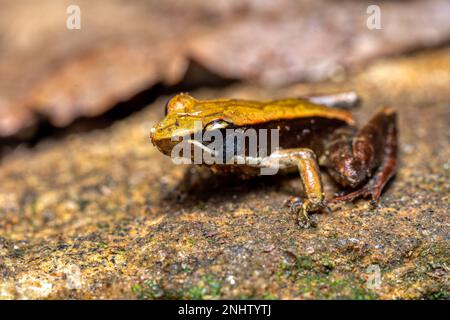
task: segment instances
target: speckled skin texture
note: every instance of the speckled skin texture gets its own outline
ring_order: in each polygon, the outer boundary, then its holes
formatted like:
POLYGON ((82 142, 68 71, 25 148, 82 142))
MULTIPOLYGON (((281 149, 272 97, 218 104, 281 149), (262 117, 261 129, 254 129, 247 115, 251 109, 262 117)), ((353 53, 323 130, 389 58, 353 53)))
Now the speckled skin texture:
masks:
MULTIPOLYGON (((140 298, 145 299, 198 298, 278 298, 282 299, 337 298, 363 299, 378 298, 449 298, 449 158, 450 54, 448 50, 436 52, 379 62, 341 82, 294 86, 273 91, 240 85, 214 90, 198 90, 191 93, 201 99, 222 96, 260 99, 353 88, 362 96, 363 104, 354 112, 359 123, 363 123, 380 106, 393 106, 399 113, 399 171, 383 195, 378 208, 373 208, 363 199, 352 204, 332 205, 332 212, 316 215, 317 227, 304 230, 295 225, 295 217, 283 206, 284 200, 299 193, 300 182, 296 174, 285 177, 265 177, 242 181, 238 179, 217 177, 204 170, 175 165, 149 143, 149 128, 163 117, 164 96, 138 113, 105 129, 42 142, 34 148, 21 148, 3 159, 0 169, 0 298, 140 298), (379 288, 368 285, 373 268, 379 268, 381 275, 379 288)), ((328 197, 338 190, 324 172, 325 191, 328 197)))

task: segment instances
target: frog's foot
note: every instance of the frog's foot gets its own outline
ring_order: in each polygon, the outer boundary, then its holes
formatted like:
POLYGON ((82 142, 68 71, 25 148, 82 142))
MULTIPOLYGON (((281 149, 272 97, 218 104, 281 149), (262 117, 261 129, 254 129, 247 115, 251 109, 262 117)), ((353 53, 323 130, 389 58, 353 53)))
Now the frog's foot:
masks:
POLYGON ((337 196, 330 200, 330 203, 341 202, 349 202, 359 197, 367 197, 370 193, 371 195, 369 183, 362 188, 358 190, 351 192, 347 194, 337 196))
POLYGON ((337 196, 330 201, 331 203, 340 202, 349 202, 359 197, 365 198, 371 195, 372 201, 371 201, 373 207, 377 205, 382 191, 385 185, 389 180, 395 172, 393 170, 395 169, 389 164, 381 167, 370 181, 360 189, 341 196, 337 196))
POLYGON ((325 202, 326 201, 321 201, 315 202, 309 200, 305 200, 296 197, 289 201, 290 205, 290 211, 297 216, 297 222, 300 227, 304 228, 317 227, 317 222, 312 218, 310 214, 314 212, 318 212, 328 207, 325 202))

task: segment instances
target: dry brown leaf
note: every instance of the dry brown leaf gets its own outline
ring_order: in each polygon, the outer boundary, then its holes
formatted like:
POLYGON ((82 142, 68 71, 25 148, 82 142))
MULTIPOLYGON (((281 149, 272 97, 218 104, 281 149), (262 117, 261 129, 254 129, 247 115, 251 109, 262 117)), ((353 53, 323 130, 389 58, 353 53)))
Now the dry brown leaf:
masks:
POLYGON ((320 80, 339 73, 344 68, 352 68, 376 57, 439 44, 450 39, 450 2, 443 0, 382 2, 382 30, 369 31, 366 26, 368 1, 253 1, 183 1, 179 0, 159 1, 154 0, 126 2, 120 1, 77 1, 82 13, 82 30, 67 30, 65 26, 67 16, 66 9, 71 1, 44 0, 39 2, 27 0, 12 1, 0 0, 0 136, 10 136, 36 124, 39 117, 43 116, 56 126, 65 126, 78 117, 99 115, 115 105, 160 82, 175 84, 182 78, 191 59, 224 77, 255 81, 268 85, 279 85, 302 80, 320 80))
POLYGON ((435 0, 437 1, 402 1, 380 2, 381 14, 381 29, 367 29, 367 7, 374 1, 336 1, 314 8, 303 8, 299 6, 281 14, 271 17, 256 17, 252 19, 243 19, 231 25, 224 25, 203 37, 197 39, 192 43, 190 52, 193 58, 224 77, 252 80, 268 85, 279 85, 302 80, 323 80, 344 69, 357 67, 374 58, 439 44, 450 37, 450 1, 435 0))

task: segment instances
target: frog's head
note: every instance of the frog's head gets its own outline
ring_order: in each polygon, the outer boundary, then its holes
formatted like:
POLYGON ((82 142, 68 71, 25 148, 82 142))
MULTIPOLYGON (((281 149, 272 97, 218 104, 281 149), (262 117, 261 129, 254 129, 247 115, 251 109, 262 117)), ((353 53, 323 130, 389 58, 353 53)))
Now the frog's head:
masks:
POLYGON ((166 115, 164 119, 152 127, 150 133, 150 137, 153 144, 164 154, 170 155, 173 147, 181 141, 180 138, 185 139, 192 136, 196 133, 206 131, 222 129, 232 124, 230 120, 225 119, 224 111, 219 100, 200 101, 185 93, 181 93, 171 98, 166 105, 166 115))

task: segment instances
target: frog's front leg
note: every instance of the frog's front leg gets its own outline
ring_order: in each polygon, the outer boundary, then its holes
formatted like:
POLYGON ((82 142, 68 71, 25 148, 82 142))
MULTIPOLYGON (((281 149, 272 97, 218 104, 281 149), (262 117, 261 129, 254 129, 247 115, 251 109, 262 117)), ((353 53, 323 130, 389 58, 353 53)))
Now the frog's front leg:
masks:
POLYGON ((292 202, 291 206, 291 210, 298 214, 299 224, 303 227, 309 227, 310 225, 309 213, 318 211, 322 209, 326 206, 324 199, 324 195, 321 177, 316 157, 314 153, 311 149, 303 148, 294 148, 275 151, 261 162, 263 166, 283 170, 298 167, 303 187, 306 194, 306 199, 302 200, 299 198, 292 202))

